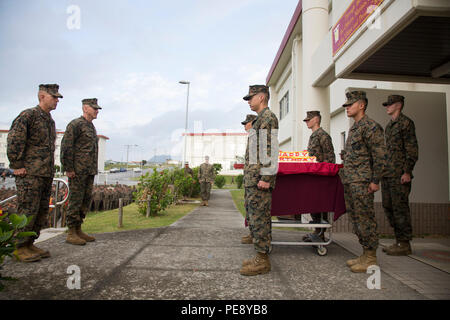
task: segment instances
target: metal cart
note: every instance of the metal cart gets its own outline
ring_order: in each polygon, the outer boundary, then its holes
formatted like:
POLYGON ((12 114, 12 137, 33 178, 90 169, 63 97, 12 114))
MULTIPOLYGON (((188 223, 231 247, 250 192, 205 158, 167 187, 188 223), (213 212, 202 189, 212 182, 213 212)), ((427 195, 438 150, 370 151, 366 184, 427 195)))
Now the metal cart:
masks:
MULTIPOLYGON (((310 223, 303 223, 300 221, 293 220, 287 221, 277 220, 279 221, 272 221, 272 227, 309 228, 323 228, 320 235, 324 233, 328 232, 328 239, 324 242, 318 235, 312 234, 308 234, 312 242, 302 241, 297 242, 293 241, 286 242, 282 241, 272 241, 272 245, 282 245, 305 246, 311 246, 316 249, 318 256, 326 256, 328 249, 325 247, 332 243, 332 223, 328 223, 322 219, 323 223, 318 224, 310 223)), ((328 221, 333 221, 334 216, 334 212, 328 212, 328 221)))

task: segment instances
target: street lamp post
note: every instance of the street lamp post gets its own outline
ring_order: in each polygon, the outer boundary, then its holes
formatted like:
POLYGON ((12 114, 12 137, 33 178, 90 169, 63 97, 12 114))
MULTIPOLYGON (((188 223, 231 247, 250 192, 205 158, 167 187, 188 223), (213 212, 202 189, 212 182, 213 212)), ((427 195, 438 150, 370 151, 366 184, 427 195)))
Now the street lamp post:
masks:
POLYGON ((127 156, 126 169, 128 172, 128 159, 129 151, 130 147, 136 147, 139 145, 134 144, 136 145, 125 145, 127 148, 127 156))
POLYGON ((185 125, 184 146, 183 163, 182 161, 181 168, 183 168, 184 164, 186 161, 186 152, 187 146, 186 148, 187 138, 188 120, 188 110, 189 96, 190 82, 188 81, 179 81, 180 84, 187 84, 187 99, 186 106, 185 125))

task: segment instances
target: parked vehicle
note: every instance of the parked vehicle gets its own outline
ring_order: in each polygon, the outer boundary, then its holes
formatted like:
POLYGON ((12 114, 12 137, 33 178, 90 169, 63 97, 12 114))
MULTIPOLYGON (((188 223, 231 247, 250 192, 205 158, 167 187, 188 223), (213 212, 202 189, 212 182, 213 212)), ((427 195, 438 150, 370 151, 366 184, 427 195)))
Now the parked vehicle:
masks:
POLYGON ((128 170, 125 168, 120 168, 120 172, 125 172, 128 170))
POLYGON ((141 168, 135 168, 134 167, 133 172, 137 173, 141 173, 142 172, 141 168))
POLYGON ((11 177, 15 176, 13 174, 13 170, 12 170, 8 168, 0 168, 0 176, 4 176, 3 175, 5 172, 5 177, 11 177))
POLYGON ((111 173, 116 173, 121 171, 117 168, 112 168, 108 171, 111 173))

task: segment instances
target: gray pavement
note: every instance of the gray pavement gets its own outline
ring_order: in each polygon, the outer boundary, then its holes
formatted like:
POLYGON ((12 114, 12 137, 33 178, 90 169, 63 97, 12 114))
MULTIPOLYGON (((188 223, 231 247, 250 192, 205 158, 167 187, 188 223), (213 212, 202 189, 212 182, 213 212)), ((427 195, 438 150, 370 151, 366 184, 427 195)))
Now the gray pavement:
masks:
MULTIPOLYGON (((6 283, 7 287, 0 295, 0 299, 163 299, 171 300, 202 299, 290 300, 307 299, 325 300, 344 299, 394 299, 409 300, 430 298, 388 273, 381 267, 381 290, 368 290, 367 285, 368 274, 353 274, 345 265, 346 260, 355 257, 351 252, 334 243, 328 246, 328 254, 322 258, 310 247, 275 246, 271 254, 272 271, 268 274, 251 277, 241 276, 239 272, 243 260, 255 255, 253 246, 240 244, 240 238, 248 232, 244 227, 242 217, 235 207, 229 192, 225 190, 213 190, 209 207, 199 207, 169 227, 132 231, 98 234, 96 241, 85 246, 75 246, 65 243, 65 234, 60 234, 39 243, 40 247, 50 250, 53 257, 29 264, 19 263, 8 259, 2 271, 2 275, 17 277, 19 281, 6 283), (69 276, 66 269, 74 264, 80 268, 81 289, 68 289, 67 284, 69 276)), ((304 234, 300 232, 274 229, 273 241, 298 241, 304 234)))

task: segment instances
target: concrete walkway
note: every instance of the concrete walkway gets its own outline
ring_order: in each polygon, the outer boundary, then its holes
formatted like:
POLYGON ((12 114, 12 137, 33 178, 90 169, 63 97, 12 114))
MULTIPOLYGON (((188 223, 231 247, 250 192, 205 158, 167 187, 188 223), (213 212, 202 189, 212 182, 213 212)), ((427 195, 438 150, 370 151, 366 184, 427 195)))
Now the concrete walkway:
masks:
MULTIPOLYGON (((217 300, 238 299, 254 300, 265 299, 285 299, 289 300, 306 299, 328 300, 333 299, 425 299, 429 298, 389 273, 381 265, 381 290, 368 290, 367 285, 368 274, 353 274, 345 265, 345 260, 355 257, 352 253, 334 243, 329 246, 327 256, 321 257, 310 247, 275 246, 271 254, 272 270, 269 274, 252 277, 241 276, 239 272, 243 260, 255 255, 253 246, 240 244, 240 239, 248 232, 243 225, 243 217, 237 212, 228 190, 213 190, 209 207, 199 207, 169 227, 162 228, 99 234, 96 241, 85 246, 75 246, 65 243, 65 235, 61 234, 39 243, 40 247, 50 250, 52 257, 36 263, 18 263, 8 259, 2 270, 2 275, 16 277, 19 281, 6 283, 7 287, 0 295, 0 300, 9 299, 209 299, 217 300), (81 283, 80 289, 69 289, 67 285, 69 277, 68 270, 71 266, 79 266, 81 283)), ((299 241, 304 233, 299 232, 274 229, 273 241, 299 241)))

